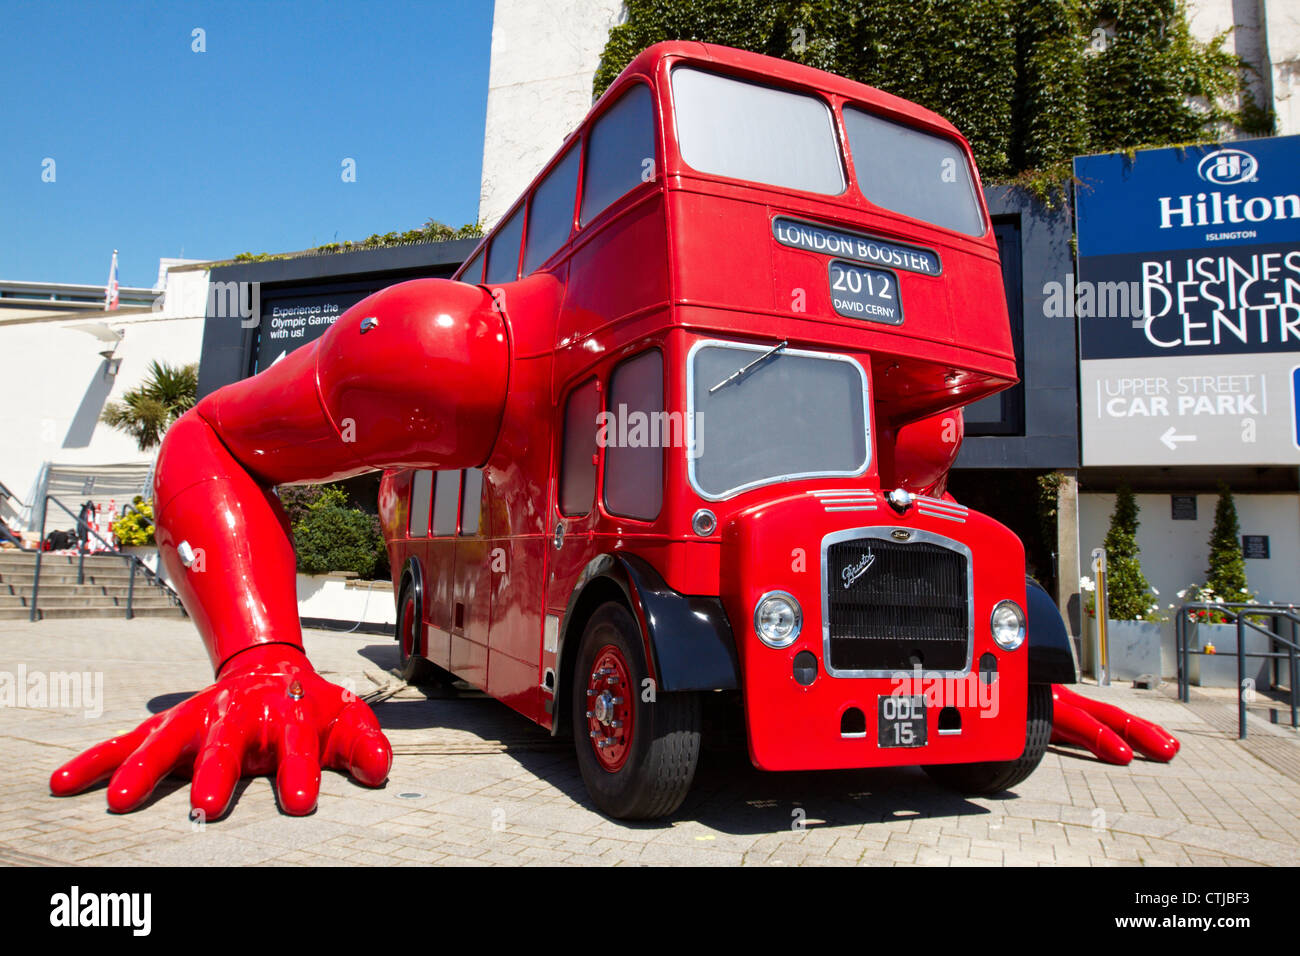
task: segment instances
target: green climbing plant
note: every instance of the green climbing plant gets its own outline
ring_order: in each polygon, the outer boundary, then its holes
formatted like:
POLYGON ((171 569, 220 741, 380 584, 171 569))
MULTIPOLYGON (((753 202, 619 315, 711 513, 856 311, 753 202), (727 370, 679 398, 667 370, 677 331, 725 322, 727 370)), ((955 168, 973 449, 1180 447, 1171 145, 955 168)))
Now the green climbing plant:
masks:
POLYGON ((1182 144, 1221 138, 1225 126, 1253 135, 1269 135, 1275 126, 1272 111, 1258 105, 1248 92, 1252 67, 1225 49, 1226 33, 1203 43, 1191 35, 1181 0, 755 0, 628 0, 626 21, 611 31, 593 82, 596 94, 602 92, 637 53, 656 42, 678 38, 712 42, 788 59, 864 82, 933 109, 954 123, 970 142, 983 175, 989 181, 1016 182, 1046 200, 1071 176, 1070 161, 1074 155, 1145 146, 1182 144))

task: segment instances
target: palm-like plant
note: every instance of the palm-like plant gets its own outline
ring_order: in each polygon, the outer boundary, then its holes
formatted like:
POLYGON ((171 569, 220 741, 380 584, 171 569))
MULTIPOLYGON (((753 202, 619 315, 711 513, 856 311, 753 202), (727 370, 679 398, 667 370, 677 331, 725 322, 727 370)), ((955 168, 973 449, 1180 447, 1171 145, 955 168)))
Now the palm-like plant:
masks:
POLYGON ((101 414, 100 421, 135 438, 140 451, 147 451, 159 445, 166 430, 174 421, 196 404, 198 367, 196 363, 178 366, 151 361, 148 377, 139 385, 125 392, 121 401, 108 403, 101 414))

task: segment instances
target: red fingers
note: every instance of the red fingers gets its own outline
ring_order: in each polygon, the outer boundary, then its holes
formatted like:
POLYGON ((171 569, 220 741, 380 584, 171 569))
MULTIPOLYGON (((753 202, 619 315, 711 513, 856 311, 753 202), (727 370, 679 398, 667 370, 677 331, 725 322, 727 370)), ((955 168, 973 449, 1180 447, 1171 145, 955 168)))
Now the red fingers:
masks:
POLYGON ((283 644, 251 649, 240 656, 241 669, 229 668, 210 689, 147 721, 134 730, 93 747, 58 768, 50 778, 51 792, 59 796, 75 794, 109 777, 107 800, 111 811, 124 814, 145 804, 162 778, 175 771, 193 769, 190 802, 195 820, 215 821, 229 812, 237 783, 242 775, 274 773, 277 798, 285 814, 305 815, 316 809, 323 765, 347 772, 364 785, 379 786, 386 780, 393 753, 370 708, 345 689, 325 681, 313 672, 301 651, 283 644))
POLYGON ((135 809, 145 802, 162 779, 177 765, 188 750, 194 747, 197 728, 196 715, 201 714, 201 695, 166 712, 165 718, 113 774, 110 780, 107 797, 110 811, 124 813, 135 809))
POLYGON ((326 763, 332 768, 349 772, 359 782, 372 787, 378 787, 386 781, 392 762, 392 750, 371 709, 363 701, 355 700, 341 711, 331 731, 326 748, 326 763))
POLYGON ((1072 743, 1087 748, 1103 761, 1124 766, 1132 761, 1133 755, 1131 748, 1112 730, 1073 704, 1058 697, 1054 702, 1052 741, 1072 743))
POLYGON ((50 779, 50 792, 56 796, 66 796, 78 793, 109 777, 140 745, 165 717, 165 712, 153 716, 129 733, 112 738, 86 750, 54 771, 50 779))
POLYGON ((224 816, 230 807, 235 787, 242 773, 243 757, 250 730, 240 718, 240 713, 233 708, 210 726, 196 759, 190 793, 192 814, 204 821, 212 821, 224 816))
POLYGON ((291 815, 306 815, 315 809, 319 793, 321 775, 319 759, 319 736, 310 723, 310 716, 299 711, 284 715, 285 724, 280 731, 278 751, 279 765, 276 777, 276 790, 282 810, 291 815))
POLYGON ((1082 696, 1058 685, 1053 686, 1055 698, 1078 708, 1106 725, 1128 744, 1147 758, 1167 763, 1175 756, 1180 748, 1179 741, 1165 729, 1154 723, 1131 714, 1114 705, 1082 696))

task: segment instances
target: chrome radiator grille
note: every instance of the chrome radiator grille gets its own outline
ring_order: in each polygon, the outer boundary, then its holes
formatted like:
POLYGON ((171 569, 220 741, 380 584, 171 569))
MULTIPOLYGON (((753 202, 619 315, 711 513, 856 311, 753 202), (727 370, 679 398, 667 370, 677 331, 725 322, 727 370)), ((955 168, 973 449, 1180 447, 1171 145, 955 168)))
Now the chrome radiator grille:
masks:
POLYGON ((968 666, 971 604, 969 556, 961 551, 926 541, 899 542, 879 537, 861 537, 832 543, 826 549, 827 618, 829 666, 832 671, 910 671, 917 666, 930 671, 959 671, 968 666))

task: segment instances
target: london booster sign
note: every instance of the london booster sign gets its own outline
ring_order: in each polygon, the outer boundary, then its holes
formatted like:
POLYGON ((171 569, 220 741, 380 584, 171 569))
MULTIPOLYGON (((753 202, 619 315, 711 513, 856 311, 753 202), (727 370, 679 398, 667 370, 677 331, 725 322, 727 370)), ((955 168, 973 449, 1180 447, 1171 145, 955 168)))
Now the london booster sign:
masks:
POLYGON ((1074 160, 1078 247, 1078 281, 1069 276, 1045 289, 1047 313, 1078 320, 1084 465, 1298 464, 1300 458, 1300 135, 1216 145, 1080 157, 1074 160))

